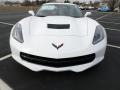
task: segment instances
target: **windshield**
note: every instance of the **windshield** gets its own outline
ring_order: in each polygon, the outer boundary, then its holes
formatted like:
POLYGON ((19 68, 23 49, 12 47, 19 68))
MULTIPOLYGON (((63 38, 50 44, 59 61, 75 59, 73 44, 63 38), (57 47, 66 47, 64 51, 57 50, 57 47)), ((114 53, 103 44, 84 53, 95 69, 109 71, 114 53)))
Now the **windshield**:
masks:
POLYGON ((78 18, 83 17, 83 15, 79 8, 76 6, 72 5, 68 5, 54 4, 48 4, 41 6, 39 10, 37 11, 36 16, 40 17, 51 16, 68 16, 78 18))

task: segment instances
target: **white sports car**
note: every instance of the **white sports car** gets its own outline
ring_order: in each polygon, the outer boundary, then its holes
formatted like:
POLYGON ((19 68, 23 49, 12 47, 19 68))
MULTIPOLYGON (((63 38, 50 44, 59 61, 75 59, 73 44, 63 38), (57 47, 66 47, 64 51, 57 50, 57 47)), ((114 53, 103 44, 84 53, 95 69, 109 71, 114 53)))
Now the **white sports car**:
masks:
POLYGON ((42 5, 36 13, 32 12, 34 11, 29 11, 29 13, 33 15, 23 19, 13 26, 10 37, 10 44, 12 55, 12 56, 17 62, 30 69, 34 71, 40 71, 44 70, 55 71, 71 71, 78 72, 83 71, 97 64, 103 60, 104 59, 105 51, 106 51, 107 39, 105 29, 97 22, 87 17, 90 13, 91 12, 87 12, 84 16, 77 6, 73 4, 55 3, 47 3, 42 5))

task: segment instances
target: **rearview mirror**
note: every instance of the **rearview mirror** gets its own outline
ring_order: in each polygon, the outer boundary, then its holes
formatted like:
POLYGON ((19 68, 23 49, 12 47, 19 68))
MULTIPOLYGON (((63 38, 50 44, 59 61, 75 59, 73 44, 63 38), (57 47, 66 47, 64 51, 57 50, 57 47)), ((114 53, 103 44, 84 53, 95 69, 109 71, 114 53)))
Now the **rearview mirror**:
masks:
POLYGON ((29 10, 28 13, 33 16, 35 15, 35 14, 33 10, 29 10))
POLYGON ((84 16, 86 17, 92 14, 91 12, 86 12, 86 14, 84 16))

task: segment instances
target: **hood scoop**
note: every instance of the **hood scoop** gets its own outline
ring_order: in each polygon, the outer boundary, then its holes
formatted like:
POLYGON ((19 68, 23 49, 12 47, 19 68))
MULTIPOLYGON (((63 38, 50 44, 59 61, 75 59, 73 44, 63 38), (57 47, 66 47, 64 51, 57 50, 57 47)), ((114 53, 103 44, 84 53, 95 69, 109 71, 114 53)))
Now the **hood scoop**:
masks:
POLYGON ((88 32, 88 27, 87 29, 88 24, 86 23, 88 23, 86 18, 74 18, 62 16, 56 16, 52 17, 54 16, 48 17, 50 16, 42 18, 40 17, 31 17, 30 22, 29 29, 30 27, 29 31, 30 29, 30 34, 34 36, 39 36, 43 35, 48 36, 57 36, 55 37, 60 36, 86 36, 88 32))
POLYGON ((51 29, 70 29, 70 24, 47 24, 47 27, 51 29))

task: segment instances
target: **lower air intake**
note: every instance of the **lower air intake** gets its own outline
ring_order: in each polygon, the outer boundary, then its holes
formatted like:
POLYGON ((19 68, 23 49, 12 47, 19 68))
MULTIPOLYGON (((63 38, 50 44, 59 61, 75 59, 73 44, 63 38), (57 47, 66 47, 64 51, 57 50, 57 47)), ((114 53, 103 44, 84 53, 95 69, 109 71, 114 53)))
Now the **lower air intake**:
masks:
POLYGON ((95 54, 92 54, 83 56, 70 58, 56 59, 43 57, 32 55, 21 52, 20 55, 20 56, 22 59, 31 63, 38 64, 46 66, 55 67, 60 68, 61 67, 65 67, 79 65, 88 63, 92 62, 95 58, 95 54))

